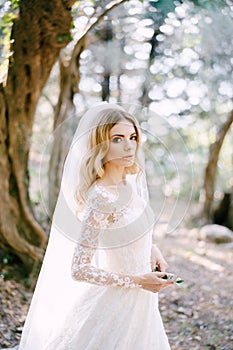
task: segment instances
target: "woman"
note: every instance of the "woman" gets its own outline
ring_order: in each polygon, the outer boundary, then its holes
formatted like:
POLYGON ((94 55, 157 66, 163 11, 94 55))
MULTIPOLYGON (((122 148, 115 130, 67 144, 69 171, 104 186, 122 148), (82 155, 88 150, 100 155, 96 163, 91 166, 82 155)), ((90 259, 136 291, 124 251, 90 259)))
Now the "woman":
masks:
POLYGON ((137 120, 118 105, 103 104, 92 108, 83 117, 76 132, 65 163, 60 193, 54 215, 49 243, 43 265, 23 332, 19 350, 126 350, 166 350, 170 349, 158 308, 158 292, 175 282, 163 279, 167 265, 159 249, 152 244, 153 214, 148 202, 147 186, 143 170, 143 161, 140 145, 140 130, 137 120), (157 265, 159 272, 153 272, 157 265))

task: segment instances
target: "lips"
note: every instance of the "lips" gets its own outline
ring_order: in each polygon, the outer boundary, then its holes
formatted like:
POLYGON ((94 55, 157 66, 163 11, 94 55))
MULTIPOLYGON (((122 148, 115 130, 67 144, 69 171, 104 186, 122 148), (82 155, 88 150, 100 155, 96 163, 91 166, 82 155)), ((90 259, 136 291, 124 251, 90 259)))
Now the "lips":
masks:
POLYGON ((129 156, 125 156, 122 158, 127 159, 133 159, 134 157, 134 155, 127 155, 129 156))

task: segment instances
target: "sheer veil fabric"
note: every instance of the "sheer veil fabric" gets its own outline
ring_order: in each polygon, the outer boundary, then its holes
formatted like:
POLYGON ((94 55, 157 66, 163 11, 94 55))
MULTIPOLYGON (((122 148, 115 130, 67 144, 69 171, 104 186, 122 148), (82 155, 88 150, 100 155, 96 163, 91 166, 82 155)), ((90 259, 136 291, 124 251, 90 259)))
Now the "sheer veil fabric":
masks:
MULTIPOLYGON (((114 293, 123 298, 121 288, 94 286, 89 283, 77 281, 72 278, 71 267, 73 257, 77 242, 79 242, 82 223, 82 217, 77 217, 77 205, 74 194, 79 183, 79 176, 82 158, 87 150, 88 136, 92 128, 96 128, 99 123, 99 117, 102 111, 113 108, 124 111, 122 107, 114 104, 102 103, 89 109, 80 120, 65 161, 60 191, 53 217, 48 244, 40 273, 26 320, 18 350, 59 350, 61 331, 69 318, 70 329, 79 316, 77 306, 80 300, 84 300, 86 295, 94 295, 93 300, 105 293, 106 302, 111 300, 114 293), (76 308, 77 312, 73 319, 69 317, 76 308)), ((153 213, 149 210, 148 195, 146 179, 143 172, 138 181, 134 175, 127 175, 127 180, 131 185, 132 193, 137 192, 137 198, 141 199, 143 204, 142 210, 130 225, 134 225, 131 232, 135 232, 134 227, 138 228, 137 234, 130 236, 130 240, 136 247, 142 242, 150 245, 151 237, 144 235, 153 228, 153 213), (144 220, 145 212, 149 230, 145 230, 144 220), (140 222, 143 227, 140 230, 140 222)), ((128 242, 121 233, 121 226, 115 226, 114 231, 118 236, 117 240, 107 241, 103 239, 94 256, 93 265, 99 267, 99 261, 104 257, 103 251, 120 252, 121 248, 127 246, 128 242)), ((166 350, 170 349, 160 318, 159 313, 157 319, 162 339, 159 347, 153 347, 154 350, 166 350)), ((145 303, 145 294, 149 304, 153 298, 153 303, 157 302, 157 295, 141 290, 137 291, 132 289, 128 293, 144 293, 140 300, 145 303)), ((65 350, 72 349, 80 350, 89 349, 85 344, 79 347, 76 341, 77 347, 70 343, 60 347, 65 350)), ((139 265, 138 272, 149 272, 149 260, 145 271, 139 265)), ((110 350, 118 349, 118 347, 107 344, 106 349, 110 350)), ((101 305, 100 299, 95 303, 101 305)), ((121 349, 131 349, 131 347, 125 347, 121 349)), ((130 266, 128 272, 132 271, 130 266)), ((73 338, 75 330, 73 329, 73 338)), ((93 345, 90 349, 94 349, 93 345)), ((115 307, 118 307, 116 302, 115 307)))

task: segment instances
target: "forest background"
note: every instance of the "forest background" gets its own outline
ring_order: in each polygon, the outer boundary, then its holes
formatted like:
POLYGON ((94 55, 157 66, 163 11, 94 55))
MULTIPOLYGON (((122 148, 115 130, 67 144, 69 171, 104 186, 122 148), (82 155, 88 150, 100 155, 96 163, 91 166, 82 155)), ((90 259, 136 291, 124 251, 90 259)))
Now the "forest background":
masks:
POLYGON ((221 286, 214 272, 228 278, 231 273, 233 215, 232 196, 233 180, 232 163, 233 159, 232 104, 233 91, 232 78, 233 50, 233 4, 230 0, 161 1, 88 1, 56 0, 48 2, 44 0, 26 1, 11 0, 0 2, 0 46, 1 50, 0 73, 1 84, 0 91, 0 239, 2 318, 0 331, 2 346, 13 346, 17 344, 48 239, 49 228, 60 184, 63 163, 78 121, 87 108, 101 100, 121 104, 138 118, 143 132, 143 142, 147 158, 146 167, 152 204, 157 220, 156 236, 172 263, 188 281, 179 297, 176 290, 172 298, 166 292, 161 308, 167 321, 174 349, 202 348, 211 349, 230 349, 232 337, 232 317, 229 312, 219 316, 219 311, 226 307, 231 310, 232 301, 229 295, 219 298, 216 308, 216 299, 221 286), (210 327, 211 320, 206 320, 203 314, 200 322, 200 308, 193 310, 197 295, 203 299, 203 307, 208 308, 204 295, 209 293, 208 288, 192 294, 198 265, 204 266, 203 283, 207 278, 216 283, 216 292, 212 295, 218 322, 210 327), (207 329, 209 336, 204 340, 200 334, 207 329), (174 330, 174 319, 178 319, 179 328, 174 330), (215 223, 223 226, 209 226, 203 231, 203 226, 215 223), (9 307, 16 295, 15 306, 9 307), (174 245, 183 249, 181 254, 178 247, 174 252, 174 245), (170 302, 173 306, 169 312, 167 307, 170 302), (181 259, 172 260, 175 254, 181 259), (192 295, 181 294, 188 290, 192 295), (221 240, 221 246, 215 244, 221 240))

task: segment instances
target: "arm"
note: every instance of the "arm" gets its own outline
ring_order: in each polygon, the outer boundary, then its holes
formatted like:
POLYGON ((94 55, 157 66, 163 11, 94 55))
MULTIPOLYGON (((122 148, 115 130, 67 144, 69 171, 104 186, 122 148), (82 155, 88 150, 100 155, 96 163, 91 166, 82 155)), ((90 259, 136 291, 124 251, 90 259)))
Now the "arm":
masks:
POLYGON ((98 243, 98 239, 99 231, 101 227, 107 227, 111 221, 110 220, 110 214, 102 212, 101 214, 92 209, 88 209, 84 218, 81 230, 81 237, 75 249, 71 270, 72 276, 74 280, 87 282, 92 284, 104 286, 119 286, 123 288, 140 288, 141 286, 134 281, 130 276, 112 273, 95 267, 91 264, 92 259, 95 253, 98 243))
MULTIPOLYGON (((152 272, 147 274, 136 276, 129 276, 120 274, 116 274, 94 267, 91 263, 92 258, 96 250, 99 229, 91 227, 86 223, 83 225, 81 241, 76 247, 74 254, 72 266, 72 276, 74 280, 82 281, 97 285, 106 286, 118 286, 124 288, 139 288, 156 293, 171 285, 175 283, 172 281, 162 279, 165 273, 159 272, 152 272)), ((89 219, 94 214, 90 213, 89 219)))
MULTIPOLYGON (((98 239, 100 228, 105 228, 109 226, 113 219, 113 214, 108 212, 111 203, 107 203, 108 207, 108 211, 103 207, 103 203, 106 202, 106 198, 101 198, 97 206, 95 201, 95 207, 99 210, 89 209, 88 208, 85 216, 81 230, 81 237, 75 249, 71 270, 72 270, 72 276, 74 280, 81 281, 97 285, 106 286, 118 286, 124 288, 141 288, 153 292, 158 292, 172 284, 172 281, 162 279, 165 273, 159 272, 153 272, 138 276, 131 276, 109 272, 95 267, 91 265, 91 261, 95 253, 98 243, 98 239)), ((113 220, 118 219, 115 216, 113 220)))

